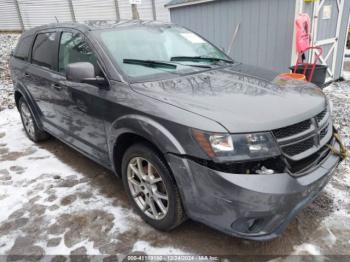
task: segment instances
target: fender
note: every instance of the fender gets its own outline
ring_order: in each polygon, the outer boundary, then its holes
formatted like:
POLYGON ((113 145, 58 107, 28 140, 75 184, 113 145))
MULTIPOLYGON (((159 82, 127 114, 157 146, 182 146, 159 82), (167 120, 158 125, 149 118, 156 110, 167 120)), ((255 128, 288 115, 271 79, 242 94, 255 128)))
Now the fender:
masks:
MULTIPOLYGON (((196 192, 192 171, 189 167, 186 159, 178 156, 182 155, 186 155, 186 151, 172 133, 162 125, 154 120, 142 115, 131 114, 118 118, 107 131, 109 154, 110 152, 110 160, 115 159, 114 150, 114 146, 120 136, 126 133, 131 133, 142 137, 151 142, 164 154, 165 158, 174 159, 170 162, 168 161, 169 166, 172 171, 180 192, 181 197, 184 201, 183 204, 188 215, 190 211, 188 203, 194 205, 194 192, 196 192), (178 168, 174 169, 172 163, 184 167, 179 172, 178 168), (180 163, 176 162, 180 160, 180 163), (188 190, 184 190, 186 187, 188 190)), ((113 170, 116 171, 115 162, 111 160, 112 164, 113 170)))
POLYGON ((185 150, 171 132, 162 125, 154 120, 148 117, 134 114, 130 114, 119 118, 113 122, 109 130, 107 130, 108 144, 111 159, 113 159, 113 150, 114 146, 118 139, 122 134, 128 133, 132 133, 136 135, 140 136, 151 142, 163 153, 173 153, 177 154, 182 155, 186 154, 185 150))

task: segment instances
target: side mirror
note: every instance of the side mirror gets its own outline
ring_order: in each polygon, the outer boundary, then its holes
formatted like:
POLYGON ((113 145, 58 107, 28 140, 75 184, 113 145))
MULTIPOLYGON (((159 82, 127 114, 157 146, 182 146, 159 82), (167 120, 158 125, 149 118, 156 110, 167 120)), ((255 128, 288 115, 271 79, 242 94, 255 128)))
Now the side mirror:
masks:
POLYGON ((66 72, 66 76, 67 80, 82 83, 84 79, 88 79, 95 78, 95 72, 94 67, 91 63, 87 62, 75 62, 77 63, 72 63, 67 65, 66 72))
POLYGON ((91 63, 87 62, 75 62, 77 63, 72 63, 67 65, 66 72, 66 76, 67 80, 80 83, 84 83, 94 85, 100 88, 104 88, 107 89, 108 85, 108 81, 103 77, 96 76, 94 67, 91 63))

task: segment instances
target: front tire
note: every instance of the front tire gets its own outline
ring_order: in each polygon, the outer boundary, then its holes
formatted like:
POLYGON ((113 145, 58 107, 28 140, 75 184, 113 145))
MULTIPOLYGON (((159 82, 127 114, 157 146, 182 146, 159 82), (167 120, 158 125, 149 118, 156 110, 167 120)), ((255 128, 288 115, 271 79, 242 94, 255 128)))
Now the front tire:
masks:
POLYGON ((46 140, 49 138, 49 135, 38 127, 26 101, 21 97, 18 103, 18 107, 22 122, 25 131, 28 138, 35 142, 38 142, 46 140))
POLYGON ((124 154, 122 162, 122 171, 123 183, 129 198, 137 212, 143 219, 146 222, 155 228, 164 231, 168 231, 176 227, 184 220, 185 216, 177 186, 174 179, 171 174, 163 159, 152 147, 145 144, 134 144, 124 154))

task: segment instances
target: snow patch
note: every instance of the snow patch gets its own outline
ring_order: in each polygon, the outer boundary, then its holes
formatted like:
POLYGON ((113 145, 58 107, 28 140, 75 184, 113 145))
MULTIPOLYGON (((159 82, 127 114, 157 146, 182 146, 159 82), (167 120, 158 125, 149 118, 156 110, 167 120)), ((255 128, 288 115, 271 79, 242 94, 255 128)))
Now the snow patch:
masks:
POLYGON ((194 255, 189 253, 188 253, 180 249, 175 248, 171 247, 156 247, 149 245, 151 244, 147 242, 142 240, 140 240, 136 242, 133 247, 132 252, 143 252, 147 254, 154 255, 194 255))
MULTIPOLYGON (((60 207, 55 210, 45 210, 45 221, 50 225, 55 224, 60 216, 66 214, 78 213, 83 211, 94 210, 100 210, 113 215, 114 219, 113 224, 113 228, 109 231, 116 235, 124 232, 129 229, 129 218, 137 216, 129 209, 123 208, 119 206, 114 206, 111 199, 99 194, 98 190, 87 182, 80 182, 76 185, 71 187, 56 187, 54 188, 57 199, 49 204, 46 199, 50 196, 48 192, 54 180, 55 173, 59 175, 61 180, 65 179, 72 176, 77 180, 84 179, 85 176, 68 166, 60 160, 53 154, 30 141, 26 136, 22 126, 19 114, 16 110, 11 110, 7 109, 0 112, 0 132, 2 136, 0 139, 0 144, 4 145, 10 152, 18 152, 19 156, 15 161, 3 159, 0 168, 8 171, 11 178, 11 183, 5 184, 1 184, 0 199, 0 210, 6 210, 6 212, 0 212, 0 224, 7 221, 12 213, 21 209, 28 204, 31 198, 37 197, 39 199, 34 204, 46 206, 55 204, 60 207), (91 192, 91 196, 87 201, 83 199, 77 198, 73 205, 61 206, 60 201, 65 197, 74 194, 78 192, 91 192), (21 174, 16 174, 16 170, 20 170, 21 174), (27 150, 29 154, 21 154, 27 150)), ((98 249, 93 248, 93 242, 85 240, 71 248, 65 247, 63 239, 59 246, 47 248, 45 244, 39 241, 33 244, 41 246, 47 254, 64 254, 68 255, 75 247, 84 246, 87 250, 87 254, 99 254, 98 249)), ((0 254, 6 253, 13 245, 15 239, 22 234, 20 230, 14 230, 5 235, 0 235, 0 254)))
POLYGON ((306 243, 303 244, 298 246, 295 246, 294 249, 294 253, 293 251, 292 255, 312 255, 316 256, 321 255, 323 254, 321 253, 319 247, 312 244, 306 243))

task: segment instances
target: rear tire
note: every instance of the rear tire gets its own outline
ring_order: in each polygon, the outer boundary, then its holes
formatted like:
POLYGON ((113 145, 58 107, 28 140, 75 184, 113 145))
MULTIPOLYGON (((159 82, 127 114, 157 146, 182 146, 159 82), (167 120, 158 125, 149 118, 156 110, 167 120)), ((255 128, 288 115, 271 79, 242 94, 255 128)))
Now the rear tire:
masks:
POLYGON ((21 96, 18 103, 18 107, 22 122, 24 129, 28 138, 35 142, 38 142, 46 140, 49 138, 49 134, 42 130, 38 127, 30 109, 26 101, 21 96))
POLYGON ((124 186, 129 198, 137 212, 143 219, 147 223, 157 229, 164 231, 169 231, 182 223, 185 218, 185 214, 182 205, 179 192, 176 183, 162 157, 151 146, 141 143, 132 145, 124 154, 122 162, 122 176, 124 186))

